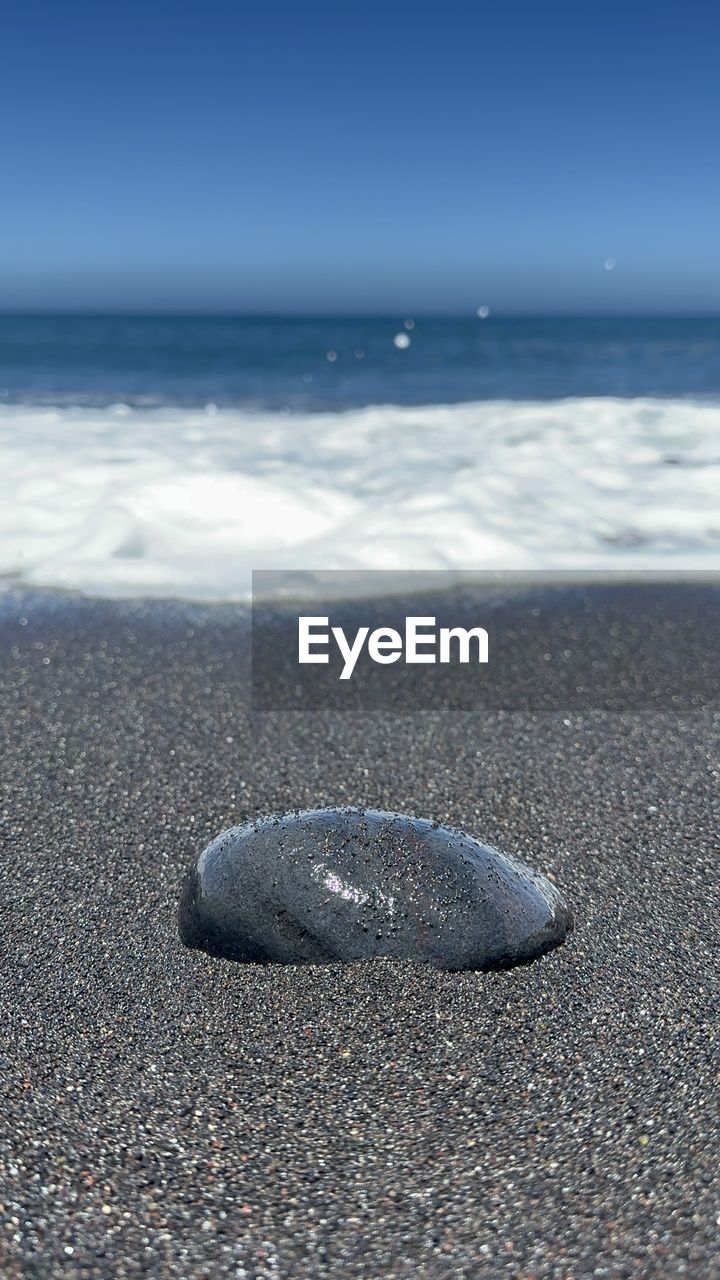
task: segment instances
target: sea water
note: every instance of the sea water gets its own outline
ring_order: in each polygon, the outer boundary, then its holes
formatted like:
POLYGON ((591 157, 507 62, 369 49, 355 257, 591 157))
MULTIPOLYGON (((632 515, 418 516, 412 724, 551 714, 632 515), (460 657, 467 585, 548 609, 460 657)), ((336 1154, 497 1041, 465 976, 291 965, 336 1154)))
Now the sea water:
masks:
POLYGON ((720 565, 720 321, 704 319, 483 319, 238 319, 207 317, 0 317, 0 577, 100 594, 242 600, 248 593, 250 569, 719 569, 720 565))

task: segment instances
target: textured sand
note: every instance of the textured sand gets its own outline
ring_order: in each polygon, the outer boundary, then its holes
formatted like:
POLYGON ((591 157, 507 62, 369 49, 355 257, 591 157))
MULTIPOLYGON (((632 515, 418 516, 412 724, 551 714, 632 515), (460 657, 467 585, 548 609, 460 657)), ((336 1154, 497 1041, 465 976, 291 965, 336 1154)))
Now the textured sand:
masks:
POLYGON ((329 714, 247 717, 248 623, 239 609, 105 604, 6 594, 0 601, 1 970, 0 1273, 5 1277, 417 1277, 714 1277, 720 1275, 718 1151, 720 716, 716 713, 425 713, 413 718, 329 714), (389 961, 317 968, 244 967, 185 950, 176 938, 176 905, 185 866, 218 830, 257 812, 348 802, 398 809, 451 823, 507 848, 558 880, 575 908, 576 931, 567 945, 527 968, 496 974, 449 974, 389 961))

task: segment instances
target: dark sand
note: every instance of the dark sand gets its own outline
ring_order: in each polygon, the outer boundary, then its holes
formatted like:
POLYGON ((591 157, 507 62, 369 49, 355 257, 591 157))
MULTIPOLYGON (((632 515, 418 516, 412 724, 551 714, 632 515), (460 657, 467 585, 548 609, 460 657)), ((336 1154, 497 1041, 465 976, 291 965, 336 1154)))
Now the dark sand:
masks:
POLYGON ((0 1080, 4 1096, 0 1152, 0 1273, 4 1277, 405 1277, 720 1277, 718 1155, 720 717, 716 711, 425 713, 414 718, 324 714, 248 719, 248 619, 238 610, 102 604, 45 596, 5 595, 0 601, 0 812, 3 856, 0 1080), (399 809, 456 825, 517 853, 557 880, 575 907, 577 930, 568 944, 530 967, 496 974, 450 974, 390 961, 318 968, 244 967, 185 950, 176 937, 176 906, 185 866, 219 829, 261 811, 349 802, 399 809))

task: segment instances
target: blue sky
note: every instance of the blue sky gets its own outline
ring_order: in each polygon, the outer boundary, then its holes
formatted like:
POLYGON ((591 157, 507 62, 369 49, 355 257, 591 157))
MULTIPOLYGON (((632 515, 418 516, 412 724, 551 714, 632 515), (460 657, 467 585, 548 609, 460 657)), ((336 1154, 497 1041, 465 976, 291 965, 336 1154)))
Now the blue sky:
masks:
POLYGON ((486 302, 496 312, 720 312, 720 167, 718 163, 720 9, 711 3, 570 3, 536 0, 351 3, 148 0, 13 0, 3 16, 0 94, 0 309, 181 310, 248 312, 469 312, 486 302))

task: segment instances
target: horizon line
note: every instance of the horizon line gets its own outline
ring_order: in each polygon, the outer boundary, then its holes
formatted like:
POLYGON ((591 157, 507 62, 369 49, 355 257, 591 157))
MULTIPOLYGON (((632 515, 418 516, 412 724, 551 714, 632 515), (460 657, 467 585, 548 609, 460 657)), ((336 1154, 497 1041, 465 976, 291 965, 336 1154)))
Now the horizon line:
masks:
POLYGON ((221 309, 149 308, 90 308, 24 307, 0 309, 0 319, 28 318, 89 319, 204 319, 262 321, 401 321, 411 318, 416 321, 465 320, 483 324, 498 320, 720 320, 720 310, 702 311, 680 309, 668 310, 577 311, 573 310, 490 310, 487 316, 481 317, 474 311, 443 310, 435 311, 389 310, 369 311, 304 311, 300 309, 277 311, 221 309))

